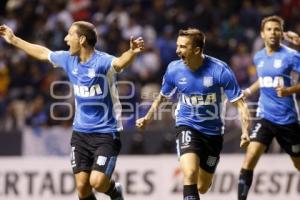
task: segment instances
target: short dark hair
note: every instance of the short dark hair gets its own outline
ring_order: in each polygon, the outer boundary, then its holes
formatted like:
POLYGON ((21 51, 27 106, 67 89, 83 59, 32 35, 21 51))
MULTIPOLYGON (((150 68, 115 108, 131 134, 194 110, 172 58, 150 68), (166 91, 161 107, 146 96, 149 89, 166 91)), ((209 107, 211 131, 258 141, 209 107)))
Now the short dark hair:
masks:
POLYGON ((179 36, 185 36, 190 37, 192 41, 192 45, 195 47, 199 47, 202 51, 203 50, 205 43, 205 34, 201 31, 199 29, 193 28, 189 28, 187 29, 181 29, 179 32, 179 36))
POLYGON ((78 21, 73 23, 78 29, 77 30, 77 34, 80 36, 85 36, 86 38, 86 43, 91 47, 95 47, 97 40, 97 34, 95 26, 91 23, 83 21, 78 21))
POLYGON ((284 28, 284 20, 280 17, 276 15, 272 15, 274 16, 270 16, 263 18, 263 19, 261 23, 261 31, 263 31, 266 23, 271 21, 279 23, 281 27, 282 32, 284 30, 283 26, 284 28))

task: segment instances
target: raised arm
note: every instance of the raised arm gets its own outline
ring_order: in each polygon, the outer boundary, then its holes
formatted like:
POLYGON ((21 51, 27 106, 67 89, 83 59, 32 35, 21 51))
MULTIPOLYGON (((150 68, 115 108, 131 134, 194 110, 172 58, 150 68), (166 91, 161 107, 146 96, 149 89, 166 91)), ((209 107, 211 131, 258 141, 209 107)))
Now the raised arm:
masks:
POLYGON ((159 95, 154 101, 151 106, 151 107, 145 116, 141 118, 136 121, 136 126, 139 128, 143 128, 141 129, 145 128, 145 127, 153 118, 154 113, 156 112, 158 108, 161 103, 167 100, 167 98, 161 95, 159 95))
POLYGON ((144 49, 144 42, 143 38, 140 37, 134 40, 132 36, 131 38, 130 41, 130 48, 119 57, 114 59, 113 63, 113 67, 114 67, 117 72, 118 70, 118 72, 125 68, 131 63, 132 63, 137 54, 143 51, 144 49))
POLYGON ((300 46, 300 38, 298 34, 294 32, 290 31, 286 31, 288 32, 284 32, 284 39, 289 42, 297 46, 300 46))
POLYGON ((243 91, 244 97, 248 98, 246 97, 248 97, 252 94, 258 91, 259 89, 259 80, 258 80, 255 82, 249 87, 245 90, 243 91))
POLYGON ((240 99, 234 102, 233 105, 235 105, 239 111, 241 122, 242 132, 240 146, 241 148, 245 148, 248 146, 249 142, 249 138, 250 120, 250 114, 247 105, 243 99, 244 98, 240 98, 240 99))
POLYGON ((4 38, 7 43, 11 44, 16 47, 24 51, 29 55, 37 59, 42 60, 48 60, 48 56, 51 51, 47 48, 42 46, 30 43, 14 35, 13 31, 9 27, 5 25, 1 25, 0 28, 0 36, 4 38))

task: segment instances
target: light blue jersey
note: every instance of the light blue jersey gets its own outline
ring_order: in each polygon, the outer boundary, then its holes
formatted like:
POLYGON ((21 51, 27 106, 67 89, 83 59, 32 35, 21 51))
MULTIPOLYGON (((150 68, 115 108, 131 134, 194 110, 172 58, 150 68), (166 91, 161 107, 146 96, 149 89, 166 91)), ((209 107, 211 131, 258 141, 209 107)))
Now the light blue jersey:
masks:
POLYGON ((75 107, 76 111, 73 123, 73 130, 84 133, 114 133, 123 129, 120 118, 121 116, 121 108, 115 83, 116 76, 115 75, 116 71, 112 65, 113 56, 99 51, 95 51, 89 60, 84 63, 80 63, 78 56, 71 56, 68 51, 56 51, 49 54, 49 60, 56 66, 62 67, 66 72, 73 87, 75 98, 75 107))
POLYGON ((256 66, 260 85, 260 95, 258 109, 257 113, 259 117, 264 118, 274 123, 282 125, 287 124, 294 123, 298 121, 298 110, 295 95, 291 95, 286 97, 278 97, 276 93, 276 87, 280 86, 283 87, 290 87, 292 82, 291 73, 293 71, 300 73, 300 55, 298 52, 283 45, 282 44, 278 51, 274 52, 271 56, 267 55, 265 48, 256 53, 254 57, 254 62, 256 66))
POLYGON ((162 96, 170 97, 177 89, 180 95, 175 115, 176 115, 176 126, 185 125, 193 128, 205 134, 212 135, 220 135, 224 134, 224 124, 222 118, 223 104, 225 99, 224 92, 231 103, 242 97, 242 93, 233 73, 227 65, 227 64, 215 58, 205 55, 203 65, 194 72, 189 69, 183 62, 182 60, 177 60, 170 63, 164 76, 161 92, 162 96))

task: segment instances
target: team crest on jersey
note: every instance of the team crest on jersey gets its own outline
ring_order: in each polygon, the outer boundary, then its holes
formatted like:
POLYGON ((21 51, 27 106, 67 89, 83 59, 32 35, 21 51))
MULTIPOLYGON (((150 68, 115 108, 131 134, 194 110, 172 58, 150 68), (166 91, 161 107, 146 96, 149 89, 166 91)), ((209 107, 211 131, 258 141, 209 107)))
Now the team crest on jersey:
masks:
POLYGON ((182 77, 182 79, 181 77, 178 83, 181 84, 187 84, 187 78, 186 77, 182 77))
POLYGON ((86 75, 90 78, 94 78, 96 75, 96 73, 94 69, 92 68, 90 69, 88 69, 88 74, 86 75))
POLYGON ((78 73, 78 68, 73 68, 72 73, 73 75, 77 75, 78 73))
POLYGON ((213 77, 209 76, 205 76, 203 80, 203 85, 207 87, 211 87, 213 84, 213 77))
POLYGON ((274 68, 280 68, 282 65, 282 60, 276 59, 274 61, 274 68))

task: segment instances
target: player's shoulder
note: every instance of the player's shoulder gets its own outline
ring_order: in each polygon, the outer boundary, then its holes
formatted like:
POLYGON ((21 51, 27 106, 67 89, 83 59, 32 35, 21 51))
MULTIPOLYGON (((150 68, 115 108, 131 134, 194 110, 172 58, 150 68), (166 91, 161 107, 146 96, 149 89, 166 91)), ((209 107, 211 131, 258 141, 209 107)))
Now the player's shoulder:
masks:
POLYGON ((61 50, 57 50, 59 51, 52 51, 51 50, 50 55, 61 56, 67 57, 71 57, 71 56, 69 51, 61 50))
POLYGON ((281 51, 289 53, 297 53, 297 51, 296 50, 289 47, 283 44, 281 44, 280 48, 281 46, 280 50, 281 48, 281 51))
POLYGON ((281 45, 280 51, 286 55, 295 56, 293 55, 298 55, 299 56, 300 55, 299 52, 294 49, 291 48, 285 45, 281 45))
POLYGON ((180 59, 172 61, 171 61, 168 66, 167 69, 167 70, 170 74, 170 72, 175 72, 182 68, 184 68, 184 64, 182 60, 180 59))
POLYGON ((171 61, 168 66, 168 67, 172 67, 173 66, 177 67, 181 65, 183 65, 183 61, 180 59, 172 61, 171 61))
POLYGON ((92 57, 92 58, 88 61, 92 64, 98 67, 109 66, 107 65, 111 66, 112 61, 114 57, 114 56, 111 55, 105 52, 97 50, 96 49, 92 57))
POLYGON ((266 53, 265 55, 265 50, 267 49, 264 48, 258 51, 254 54, 254 60, 255 60, 265 57, 266 53))
POLYGON ((72 56, 69 51, 61 50, 57 50, 59 51, 51 51, 48 56, 48 60, 52 63, 55 65, 53 66, 57 66, 57 63, 55 62, 62 62, 66 63, 71 62, 75 60, 75 56, 72 56))
POLYGON ((109 58, 113 57, 113 56, 105 52, 97 50, 95 50, 96 59, 100 59, 98 58, 102 59, 105 58, 109 58))
POLYGON ((206 62, 210 65, 218 67, 227 68, 228 66, 229 65, 225 62, 217 58, 207 55, 205 55, 206 62))
POLYGON ((217 74, 221 74, 225 72, 230 72, 231 70, 227 63, 217 58, 211 56, 205 55, 205 60, 207 67, 207 68, 209 71, 213 71, 213 73, 217 75, 217 74))

